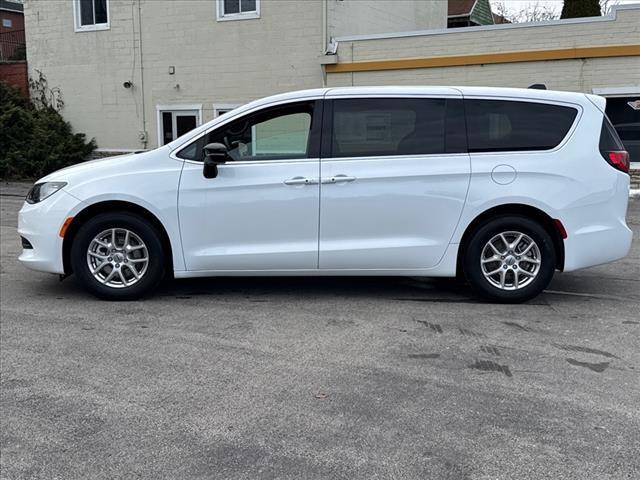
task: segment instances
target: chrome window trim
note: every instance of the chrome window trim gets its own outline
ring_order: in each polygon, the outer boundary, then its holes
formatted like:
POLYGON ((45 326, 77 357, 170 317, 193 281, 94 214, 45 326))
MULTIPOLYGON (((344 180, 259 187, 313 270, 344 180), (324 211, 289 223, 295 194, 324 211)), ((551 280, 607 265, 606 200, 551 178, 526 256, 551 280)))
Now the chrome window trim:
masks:
POLYGON ((418 154, 400 155, 376 155, 368 156, 346 157, 327 157, 319 159, 323 162, 336 161, 376 161, 380 159, 393 161, 423 159, 449 157, 459 157, 468 159, 469 153, 457 152, 455 153, 418 154))
MULTIPOLYGON (((271 164, 275 164, 279 163, 282 164, 305 163, 316 161, 315 162, 321 161, 319 157, 315 157, 314 158, 294 159, 286 159, 266 160, 244 161, 233 161, 218 165, 219 167, 238 166, 256 165, 271 164)), ((180 159, 179 160, 190 164, 203 166, 203 162, 196 161, 192 160, 180 159)))

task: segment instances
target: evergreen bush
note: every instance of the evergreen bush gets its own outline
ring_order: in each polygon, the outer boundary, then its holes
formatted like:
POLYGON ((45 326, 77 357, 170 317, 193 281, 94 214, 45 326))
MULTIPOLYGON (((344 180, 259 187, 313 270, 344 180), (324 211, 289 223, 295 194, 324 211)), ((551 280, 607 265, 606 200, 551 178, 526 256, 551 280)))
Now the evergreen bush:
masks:
POLYGON ((46 82, 40 73, 40 81, 30 81, 30 86, 36 89, 35 94, 39 101, 37 106, 29 100, 22 97, 18 90, 0 81, 0 179, 36 179, 61 168, 86 160, 96 147, 95 139, 87 142, 85 134, 73 132, 70 124, 64 120, 56 108, 60 108, 63 104, 59 95, 54 101, 42 102, 42 98, 46 98, 46 82), (37 92, 38 85, 43 88, 37 92))

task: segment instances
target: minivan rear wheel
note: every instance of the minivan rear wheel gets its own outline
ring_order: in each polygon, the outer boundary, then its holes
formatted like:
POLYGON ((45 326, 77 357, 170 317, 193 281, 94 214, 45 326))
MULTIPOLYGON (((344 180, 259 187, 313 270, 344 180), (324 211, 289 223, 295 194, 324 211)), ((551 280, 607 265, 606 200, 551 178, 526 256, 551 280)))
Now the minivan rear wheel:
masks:
POLYGON ((153 290, 164 277, 164 253, 159 234, 153 226, 139 216, 123 212, 101 213, 87 221, 78 231, 71 248, 71 261, 73 270, 80 285, 99 298, 110 300, 131 300, 139 298, 153 290))
POLYGON ((552 238, 540 224, 526 217, 514 215, 492 219, 475 230, 468 242, 463 261, 464 274, 472 287, 479 295, 489 300, 507 303, 517 303, 526 301, 538 295, 547 287, 553 276, 556 263, 556 256, 552 238))

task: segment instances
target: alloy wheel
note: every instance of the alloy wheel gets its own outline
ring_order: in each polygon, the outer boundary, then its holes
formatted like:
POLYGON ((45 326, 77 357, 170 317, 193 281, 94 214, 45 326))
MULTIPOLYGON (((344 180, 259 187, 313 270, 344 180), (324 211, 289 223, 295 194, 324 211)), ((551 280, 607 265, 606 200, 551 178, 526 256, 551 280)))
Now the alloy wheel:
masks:
POLYGON ((111 228, 96 235, 90 243, 88 248, 86 257, 90 272, 103 285, 113 288, 122 288, 129 287, 139 282, 146 272, 149 265, 149 253, 147 247, 140 237, 130 230, 123 228, 111 228))
POLYGON ((532 283, 540 271, 542 259, 540 249, 534 240, 529 236, 523 233, 515 231, 506 231, 496 235, 487 242, 482 251, 480 262, 483 275, 490 284, 502 290, 519 290, 532 283))

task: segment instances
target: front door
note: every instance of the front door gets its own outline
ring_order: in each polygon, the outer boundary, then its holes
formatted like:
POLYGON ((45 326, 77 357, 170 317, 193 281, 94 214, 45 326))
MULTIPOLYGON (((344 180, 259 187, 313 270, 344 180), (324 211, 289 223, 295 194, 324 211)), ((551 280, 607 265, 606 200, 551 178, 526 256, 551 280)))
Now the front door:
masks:
POLYGON ((321 102, 313 100, 271 107, 232 120, 199 138, 176 154, 185 161, 181 179, 178 204, 182 241, 187 271, 255 271, 316 269, 318 256, 319 174, 319 142, 321 102), (227 146, 230 158, 228 162, 218 167, 218 177, 209 179, 203 176, 203 146, 209 143, 223 143, 227 146))
POLYGON ((319 264, 320 269, 375 269, 398 270, 429 268, 435 266, 443 256, 460 218, 470 178, 470 159, 467 153, 462 98, 455 90, 447 90, 447 94, 434 98, 339 98, 327 99, 325 107, 325 130, 321 166, 321 190, 319 264))

